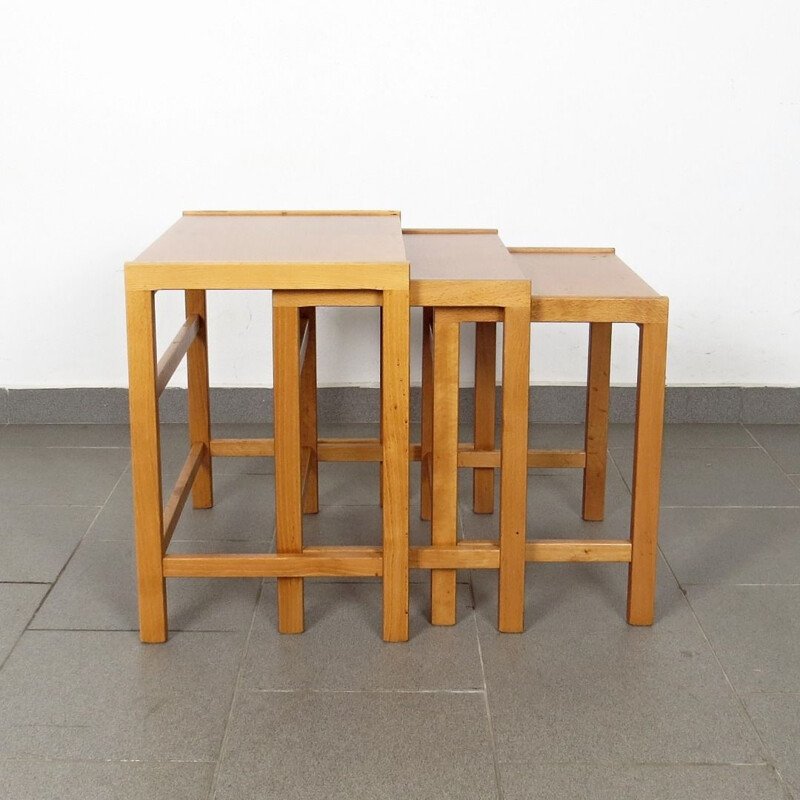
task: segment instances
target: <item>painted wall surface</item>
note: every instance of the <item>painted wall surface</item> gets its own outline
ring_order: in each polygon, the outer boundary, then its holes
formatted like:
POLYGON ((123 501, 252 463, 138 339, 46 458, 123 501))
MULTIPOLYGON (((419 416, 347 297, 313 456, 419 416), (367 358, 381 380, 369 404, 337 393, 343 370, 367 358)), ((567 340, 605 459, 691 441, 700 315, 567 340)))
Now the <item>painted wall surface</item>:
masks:
MULTIPOLYGON (((139 0, 135 3, 2 0, 0 18, 0 387, 123 386, 127 383, 122 268, 186 208, 398 208, 406 226, 492 226, 508 245, 609 245, 671 300, 669 383, 800 385, 800 5, 794 0, 727 0, 508 2, 279 2, 139 0)), ((216 385, 271 385, 269 299, 261 293, 210 296, 212 379, 216 385)), ((322 313, 321 384, 374 384, 378 379, 375 311, 322 313)), ((533 382, 573 382, 584 378, 585 331, 578 326, 538 326, 532 345, 533 382)), ((624 383, 634 378, 635 331, 619 327, 613 378, 624 383)), ((181 322, 181 299, 165 295, 158 300, 163 348, 181 322)))

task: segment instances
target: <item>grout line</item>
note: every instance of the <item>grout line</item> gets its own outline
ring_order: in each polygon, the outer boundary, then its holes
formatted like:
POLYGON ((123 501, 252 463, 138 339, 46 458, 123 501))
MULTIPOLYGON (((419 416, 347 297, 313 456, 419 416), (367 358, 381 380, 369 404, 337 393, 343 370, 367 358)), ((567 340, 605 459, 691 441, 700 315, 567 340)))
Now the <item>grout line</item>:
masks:
MULTIPOLYGON (((221 766, 227 749, 230 732, 230 724, 241 687, 244 663, 248 653, 262 593, 265 585, 262 579, 259 585, 250 624, 242 651, 238 670, 232 694, 230 706, 226 721, 218 757, 209 788, 208 800, 214 800, 217 788, 221 766)), ((273 522, 273 539, 275 534, 276 522, 273 522)))
POLYGON ((628 492, 628 496, 632 498, 632 492, 631 487, 628 482, 620 467, 614 458, 610 448, 607 452, 607 457, 611 462, 616 470, 619 476, 628 492))
POLYGON ((777 768, 776 760, 766 745, 751 716, 741 695, 737 692, 708 635, 683 588, 683 586, 678 582, 690 611, 711 651, 715 661, 716 661, 723 676, 733 695, 737 700, 761 747, 766 762, 776 772, 783 785, 783 780, 777 768))
POLYGON ((49 585, 52 583, 50 581, 28 580, 0 580, 0 585, 49 585))
POLYGON ((48 598, 53 589, 71 561, 77 551, 95 524, 105 506, 122 480, 128 472, 129 463, 123 470, 102 505, 98 507, 90 506, 92 508, 97 508, 96 513, 84 533, 80 538, 64 563, 61 569, 47 591, 44 594, 36 608, 29 618, 25 626, 4 658, 0 660, 0 671, 2 669, 17 647, 22 637, 26 631, 33 630, 30 626, 36 616, 48 598))
POLYGON ((22 508, 26 509, 35 508, 77 508, 96 509, 101 512, 107 499, 103 504, 80 504, 60 503, 56 504, 40 503, 22 503, 14 504, 18 508, 22 508))
MULTIPOLYGON (((755 444, 753 445, 671 445, 670 446, 664 445, 662 449, 664 453, 668 452, 690 450, 690 451, 703 450, 755 450, 761 447, 755 444)), ((633 445, 612 445, 607 449, 612 450, 629 451, 633 449, 633 445)))
POLYGON ((480 695, 485 693, 483 689, 399 689, 377 688, 355 689, 325 688, 316 688, 301 687, 297 688, 275 688, 271 689, 265 688, 252 688, 247 690, 248 693, 257 694, 392 694, 403 695, 436 694, 459 695, 480 695))
MULTIPOLYGON (((48 450, 69 450, 73 449, 86 450, 126 450, 130 451, 130 445, 17 445, 21 447, 42 448, 48 450)), ((9 445, 10 447, 15 445, 9 445)))
POLYGON ((769 766, 775 774, 784 794, 789 796, 788 786, 778 768, 777 761, 768 749, 749 712, 743 699, 734 687, 712 643, 700 621, 688 597, 685 587, 692 584, 681 584, 671 565, 665 556, 659 544, 661 555, 683 595, 686 603, 712 653, 713 658, 717 663, 724 678, 734 696, 737 700, 760 745, 765 765, 769 766))
POLYGON ((791 473, 787 472, 781 465, 772 455, 761 442, 759 442, 754 433, 749 430, 745 425, 744 428, 756 444, 780 470, 789 480, 792 485, 795 486, 789 477, 791 473))
POLYGON ((687 582, 681 585, 688 587, 703 587, 707 586, 714 587, 786 587, 791 588, 800 586, 800 583, 733 583, 711 582, 698 583, 694 582, 687 582))
POLYGON ((3 445, 3 450, 11 451, 30 450, 63 450, 118 451, 130 451, 130 446, 104 445, 53 445, 17 443, 11 442, 3 445))
POLYGON ((4 756, 0 759, 0 763, 11 763, 34 764, 43 763, 104 764, 144 764, 152 766, 171 764, 216 764, 214 760, 200 759, 150 759, 122 758, 117 759, 105 758, 61 758, 50 756, 34 756, 8 757, 4 756))
MULTIPOLYGON (((28 626, 27 631, 33 633, 139 633, 139 628, 47 628, 41 628, 28 626)), ((170 631, 174 633, 179 631, 170 631)))
POLYGON ((472 580, 472 574, 470 571, 470 578, 469 587, 473 609, 472 614, 482 678, 483 682, 483 691, 487 721, 492 748, 492 758, 495 776, 497 796, 498 800, 503 800, 503 796, 499 761, 497 753, 497 749, 496 740, 488 698, 488 688, 486 678, 485 668, 477 622, 477 614, 475 610, 476 605, 472 580))
POLYGON ((690 505, 686 506, 674 505, 669 505, 661 504, 660 509, 791 509, 796 509, 800 508, 800 504, 796 505, 690 505))
MULTIPOLYGON (((70 628, 47 627, 28 627, 28 632, 40 633, 139 633, 139 628, 70 628)), ((170 636, 174 634, 234 634, 241 635, 244 631, 231 628, 215 629, 192 629, 170 628, 169 631, 170 636)))
MULTIPOLYGON (((549 759, 537 762, 538 765, 557 766, 602 766, 618 768, 635 767, 687 767, 694 768, 717 767, 734 767, 763 769, 772 765, 765 761, 655 761, 584 759, 561 760, 557 759, 549 759)), ((521 759, 509 759, 502 762, 503 764, 516 765, 527 765, 531 762, 521 759)))

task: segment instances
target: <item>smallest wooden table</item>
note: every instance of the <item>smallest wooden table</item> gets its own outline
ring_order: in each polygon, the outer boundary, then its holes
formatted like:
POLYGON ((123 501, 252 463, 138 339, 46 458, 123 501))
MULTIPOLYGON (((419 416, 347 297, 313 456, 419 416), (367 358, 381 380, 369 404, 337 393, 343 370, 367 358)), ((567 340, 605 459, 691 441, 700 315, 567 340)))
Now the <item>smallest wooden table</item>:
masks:
MULTIPOLYGON (((629 562, 627 620, 632 625, 649 625, 653 623, 664 404, 668 299, 658 294, 616 256, 612 248, 509 248, 516 266, 531 281, 530 322, 582 322, 590 324, 585 450, 581 451, 528 451, 528 467, 576 467, 584 469, 583 517, 588 520, 603 519, 605 496, 612 323, 635 323, 640 329, 630 535, 630 540, 528 540, 525 560, 532 562, 629 562)), ((478 329, 476 345, 476 419, 486 416, 485 408, 494 402, 494 350, 483 339, 494 332, 478 329)), ((490 482, 486 487, 488 501, 475 510, 490 511, 493 494, 490 482)))
POLYGON ((130 383, 131 440, 141 640, 148 642, 165 642, 168 633, 165 577, 278 577, 279 628, 285 633, 303 630, 303 576, 383 576, 383 636, 388 642, 408 639, 408 483, 409 271, 397 212, 189 212, 125 269, 130 383), (303 548, 302 513, 304 479, 311 456, 301 445, 299 385, 308 348, 303 345, 313 327, 310 315, 299 313, 299 307, 316 305, 319 292, 338 305, 380 305, 382 312, 382 402, 383 548, 367 552, 362 548, 303 548), (207 289, 271 289, 284 296, 305 292, 302 304, 290 299, 275 310, 273 335, 276 401, 275 440, 212 440, 210 427, 206 300, 207 289), (190 491, 196 507, 207 508, 213 504, 211 457, 215 455, 275 455, 277 554, 167 554, 167 549, 190 491), (183 357, 188 354, 189 454, 165 509, 162 504, 158 398, 183 357), (185 292, 187 319, 161 360, 156 360, 154 294, 166 288, 185 292))

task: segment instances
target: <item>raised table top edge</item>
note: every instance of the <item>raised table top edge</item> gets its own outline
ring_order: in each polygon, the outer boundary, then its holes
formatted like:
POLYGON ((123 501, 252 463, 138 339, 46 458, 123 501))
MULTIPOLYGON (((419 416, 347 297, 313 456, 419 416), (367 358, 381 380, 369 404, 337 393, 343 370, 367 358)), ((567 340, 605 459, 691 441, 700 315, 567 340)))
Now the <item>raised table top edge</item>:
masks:
POLYGON ((643 304, 656 302, 663 303, 666 298, 655 290, 621 259, 617 256, 614 248, 577 248, 515 247, 508 250, 522 271, 531 281, 531 299, 538 302, 598 302, 624 300, 643 304))
POLYGON ((322 217, 333 216, 401 216, 401 212, 397 210, 305 210, 299 209, 297 210, 186 210, 182 211, 182 216, 309 216, 313 217, 318 216, 322 217))

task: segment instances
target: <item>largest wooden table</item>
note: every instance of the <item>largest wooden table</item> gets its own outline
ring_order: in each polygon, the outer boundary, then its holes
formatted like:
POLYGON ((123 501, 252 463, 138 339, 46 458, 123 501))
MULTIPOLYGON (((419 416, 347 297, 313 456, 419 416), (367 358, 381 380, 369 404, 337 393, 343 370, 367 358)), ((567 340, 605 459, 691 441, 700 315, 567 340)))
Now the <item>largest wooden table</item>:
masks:
POLYGON ((409 270, 397 213, 194 212, 186 215, 125 268, 129 360, 131 441, 141 640, 162 643, 168 636, 166 577, 278 577, 279 629, 290 632, 303 630, 303 577, 333 575, 383 576, 383 636, 388 642, 408 639, 408 478, 409 270), (372 293, 382 312, 382 445, 383 511, 383 547, 372 555, 355 548, 302 548, 301 520, 303 458, 301 453, 298 360, 302 358, 303 334, 311 327, 289 308, 274 316, 273 343, 276 395, 289 401, 275 404, 275 438, 276 524, 290 551, 273 554, 167 554, 170 539, 190 491, 196 508, 213 505, 211 455, 246 455, 247 445, 211 440, 206 325, 206 293, 208 289, 257 289, 302 292, 326 294, 336 293, 336 305, 365 304, 364 295, 372 293), (165 508, 162 501, 158 398, 185 353, 188 357, 189 455, 165 508), (184 291, 187 319, 161 360, 157 361, 154 296, 160 290, 184 291))

